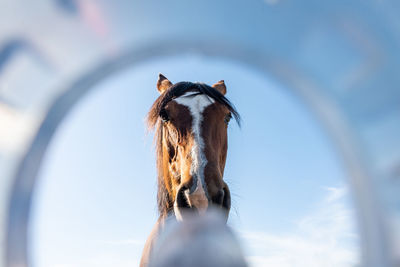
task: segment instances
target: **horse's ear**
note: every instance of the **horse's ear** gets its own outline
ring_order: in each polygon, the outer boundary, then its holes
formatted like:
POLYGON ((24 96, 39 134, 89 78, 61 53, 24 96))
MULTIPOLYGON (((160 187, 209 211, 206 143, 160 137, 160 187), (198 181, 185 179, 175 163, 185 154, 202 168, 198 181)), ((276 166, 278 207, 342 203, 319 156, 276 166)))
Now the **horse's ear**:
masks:
POLYGON ((159 73, 159 75, 157 83, 157 89, 159 92, 161 94, 173 85, 163 74, 159 73))
POLYGON ((221 94, 225 95, 226 93, 226 86, 224 82, 224 80, 221 80, 218 82, 211 86, 215 89, 218 90, 221 94))

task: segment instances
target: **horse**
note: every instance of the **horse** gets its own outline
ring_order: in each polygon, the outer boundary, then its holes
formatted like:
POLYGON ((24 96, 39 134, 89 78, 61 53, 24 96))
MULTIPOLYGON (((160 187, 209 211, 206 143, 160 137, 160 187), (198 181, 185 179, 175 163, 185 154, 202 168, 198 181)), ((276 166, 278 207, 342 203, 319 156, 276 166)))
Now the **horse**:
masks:
POLYGON ((230 121, 233 116, 240 127, 240 115, 230 101, 225 96, 227 88, 223 79, 211 86, 204 83, 194 82, 179 82, 174 84, 163 75, 159 74, 156 88, 160 95, 152 105, 147 116, 148 129, 155 131, 156 161, 158 177, 158 184, 157 201, 159 217, 144 247, 140 264, 141 267, 147 266, 153 248, 159 233, 162 229, 166 219, 172 216, 178 221, 184 221, 188 213, 204 214, 211 207, 216 208, 224 214, 226 224, 231 206, 231 199, 229 187, 223 179, 228 147, 227 140, 227 129, 230 121))

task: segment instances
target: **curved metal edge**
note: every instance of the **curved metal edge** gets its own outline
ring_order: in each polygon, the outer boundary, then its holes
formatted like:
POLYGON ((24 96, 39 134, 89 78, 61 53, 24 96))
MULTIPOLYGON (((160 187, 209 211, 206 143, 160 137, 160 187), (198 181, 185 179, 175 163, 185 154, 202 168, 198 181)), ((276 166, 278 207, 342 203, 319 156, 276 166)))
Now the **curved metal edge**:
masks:
POLYGON ((374 196, 373 186, 369 182, 369 176, 364 172, 363 163, 357 149, 349 138, 350 129, 344 123, 338 124, 338 117, 340 122, 344 121, 343 117, 335 106, 318 93, 318 89, 305 79, 299 80, 298 72, 289 71, 288 65, 277 60, 272 57, 236 46, 229 42, 219 43, 209 43, 203 41, 208 39, 180 42, 165 40, 157 40, 152 43, 159 44, 151 47, 145 46, 130 50, 104 62, 98 67, 90 71, 67 88, 54 102, 49 109, 28 151, 22 160, 16 172, 9 203, 6 239, 6 266, 11 267, 29 266, 28 262, 27 239, 30 207, 32 195, 40 167, 49 142, 63 119, 77 102, 94 86, 115 73, 128 67, 140 64, 150 60, 176 56, 188 53, 195 53, 208 57, 233 61, 255 70, 265 75, 276 77, 282 84, 286 85, 309 106, 337 145, 350 173, 350 182, 355 199, 356 208, 358 215, 358 223, 361 231, 363 264, 367 266, 387 266, 386 261, 387 257, 385 248, 386 240, 386 235, 374 196), (372 247, 367 244, 374 243, 372 247))

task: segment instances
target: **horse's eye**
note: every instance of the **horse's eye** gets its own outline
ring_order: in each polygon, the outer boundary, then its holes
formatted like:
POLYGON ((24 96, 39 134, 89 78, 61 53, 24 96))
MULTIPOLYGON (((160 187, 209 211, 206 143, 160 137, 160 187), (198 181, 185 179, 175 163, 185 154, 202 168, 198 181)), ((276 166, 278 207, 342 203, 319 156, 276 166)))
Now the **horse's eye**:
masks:
POLYGON ((227 124, 229 124, 229 122, 232 117, 231 113, 229 113, 229 114, 225 116, 224 122, 227 124))
POLYGON ((167 111, 164 109, 162 109, 159 114, 160 117, 163 122, 167 122, 169 121, 169 117, 167 111))

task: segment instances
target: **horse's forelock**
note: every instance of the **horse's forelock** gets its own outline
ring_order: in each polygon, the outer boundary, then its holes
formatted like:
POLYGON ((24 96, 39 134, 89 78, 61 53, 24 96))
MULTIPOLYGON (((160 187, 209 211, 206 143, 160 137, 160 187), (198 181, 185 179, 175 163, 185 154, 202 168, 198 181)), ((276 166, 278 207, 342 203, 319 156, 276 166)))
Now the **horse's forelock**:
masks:
POLYGON ((149 129, 154 129, 156 125, 159 118, 160 111, 172 100, 176 98, 181 96, 190 90, 196 90, 201 93, 207 95, 213 99, 226 107, 233 115, 239 126, 240 126, 240 116, 236 109, 230 101, 223 95, 218 91, 212 87, 203 83, 179 82, 172 86, 157 98, 157 99, 153 104, 147 116, 147 122, 149 129))

